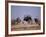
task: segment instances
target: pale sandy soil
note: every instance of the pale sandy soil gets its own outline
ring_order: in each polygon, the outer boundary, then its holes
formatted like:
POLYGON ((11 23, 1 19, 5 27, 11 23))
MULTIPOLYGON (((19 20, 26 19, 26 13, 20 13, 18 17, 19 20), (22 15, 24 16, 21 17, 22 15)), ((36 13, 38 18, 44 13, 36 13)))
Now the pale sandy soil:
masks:
POLYGON ((21 22, 15 25, 12 25, 11 28, 12 31, 16 31, 27 30, 39 30, 40 29, 40 25, 35 23, 31 24, 29 24, 25 22, 24 24, 21 22))

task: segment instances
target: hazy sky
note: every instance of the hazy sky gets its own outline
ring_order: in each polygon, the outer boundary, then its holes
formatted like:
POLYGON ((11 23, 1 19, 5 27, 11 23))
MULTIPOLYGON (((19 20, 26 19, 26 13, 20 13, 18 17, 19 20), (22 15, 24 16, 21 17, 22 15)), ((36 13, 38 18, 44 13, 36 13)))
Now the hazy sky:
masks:
POLYGON ((40 19, 40 14, 41 8, 39 7, 35 7, 29 6, 31 7, 27 6, 11 6, 11 18, 13 19, 17 19, 15 18, 20 17, 22 19, 25 17, 23 16, 29 15, 33 18, 31 19, 38 18, 40 19))

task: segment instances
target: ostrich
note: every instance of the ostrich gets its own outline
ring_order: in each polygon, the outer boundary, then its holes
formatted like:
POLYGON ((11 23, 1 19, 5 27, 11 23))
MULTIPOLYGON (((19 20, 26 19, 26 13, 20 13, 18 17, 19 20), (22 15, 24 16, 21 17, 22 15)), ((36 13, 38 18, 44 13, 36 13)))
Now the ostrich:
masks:
POLYGON ((35 21, 35 23, 40 25, 40 21, 36 18, 34 19, 35 21))
POLYGON ((26 18, 25 16, 23 20, 29 23, 32 22, 32 18, 30 16, 26 16, 26 18))
POLYGON ((18 18, 16 18, 16 22, 15 23, 17 24, 21 22, 21 20, 18 16, 18 18))

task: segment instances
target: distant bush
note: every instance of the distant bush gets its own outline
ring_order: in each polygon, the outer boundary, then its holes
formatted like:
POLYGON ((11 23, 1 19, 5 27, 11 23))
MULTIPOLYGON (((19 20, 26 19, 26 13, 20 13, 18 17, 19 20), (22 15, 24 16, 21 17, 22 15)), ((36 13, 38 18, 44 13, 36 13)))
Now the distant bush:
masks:
POLYGON ((14 25, 15 25, 15 20, 11 20, 11 24, 14 25))

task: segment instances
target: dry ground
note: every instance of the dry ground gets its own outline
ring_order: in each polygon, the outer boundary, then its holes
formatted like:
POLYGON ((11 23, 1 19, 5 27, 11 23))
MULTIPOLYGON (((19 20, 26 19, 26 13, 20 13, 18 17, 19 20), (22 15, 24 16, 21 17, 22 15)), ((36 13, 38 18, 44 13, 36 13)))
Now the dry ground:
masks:
POLYGON ((21 21, 19 24, 13 25, 12 24, 11 29, 12 31, 16 31, 27 30, 39 30, 40 29, 40 25, 35 23, 31 24, 29 24, 25 22, 24 25, 21 21))

